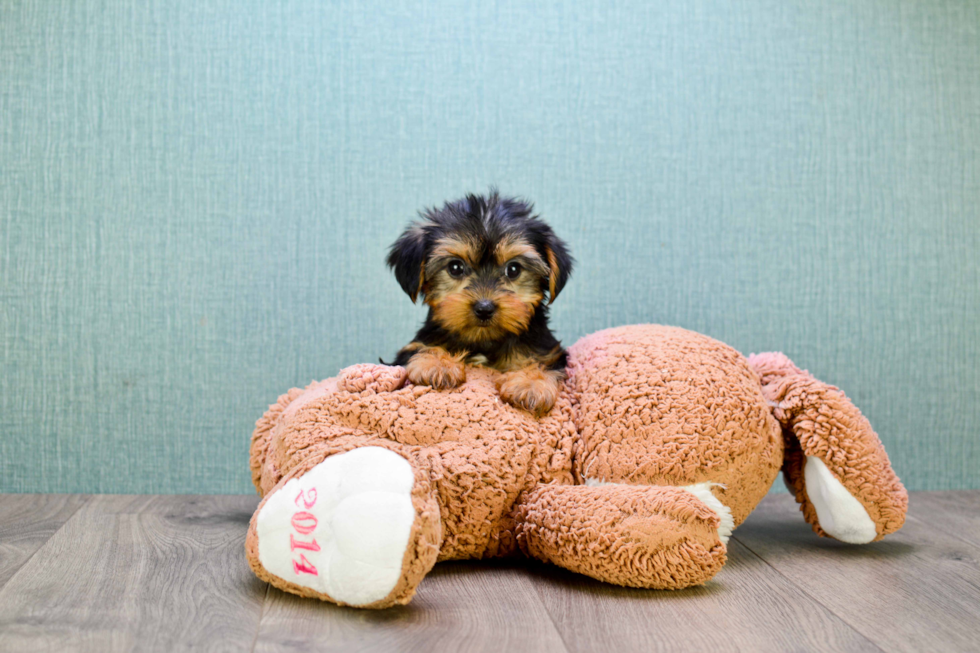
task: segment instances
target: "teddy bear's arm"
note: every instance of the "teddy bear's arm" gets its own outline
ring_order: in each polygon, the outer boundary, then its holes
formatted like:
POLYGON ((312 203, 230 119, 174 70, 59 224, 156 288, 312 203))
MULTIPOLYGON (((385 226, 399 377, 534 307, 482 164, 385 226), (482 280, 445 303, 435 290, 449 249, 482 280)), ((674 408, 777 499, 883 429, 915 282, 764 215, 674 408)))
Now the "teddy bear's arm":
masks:
POLYGON ((720 517, 689 491, 679 487, 610 484, 598 486, 548 484, 540 486, 525 497, 518 510, 517 540, 521 548, 527 555, 603 581, 625 586, 659 589, 678 589, 704 583, 715 575, 725 563, 727 549, 719 534, 720 517))

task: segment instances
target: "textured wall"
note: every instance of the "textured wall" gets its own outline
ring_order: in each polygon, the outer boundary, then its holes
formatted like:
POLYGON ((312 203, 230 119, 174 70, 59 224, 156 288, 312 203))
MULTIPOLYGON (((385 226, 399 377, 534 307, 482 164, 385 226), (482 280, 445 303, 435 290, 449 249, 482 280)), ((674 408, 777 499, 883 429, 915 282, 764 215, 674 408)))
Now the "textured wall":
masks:
POLYGON ((748 351, 780 349, 821 378, 842 386, 871 419, 910 488, 978 488, 980 459, 980 4, 956 1, 553 2, 275 3, 253 0, 28 2, 0 3, 0 491, 175 492, 250 492, 246 447, 254 419, 286 388, 334 374, 341 366, 390 355, 412 335, 424 312, 411 304, 382 266, 385 249, 417 208, 496 182, 504 191, 528 195, 572 246, 580 265, 554 311, 555 330, 567 342, 601 327, 647 321, 688 326, 748 351))

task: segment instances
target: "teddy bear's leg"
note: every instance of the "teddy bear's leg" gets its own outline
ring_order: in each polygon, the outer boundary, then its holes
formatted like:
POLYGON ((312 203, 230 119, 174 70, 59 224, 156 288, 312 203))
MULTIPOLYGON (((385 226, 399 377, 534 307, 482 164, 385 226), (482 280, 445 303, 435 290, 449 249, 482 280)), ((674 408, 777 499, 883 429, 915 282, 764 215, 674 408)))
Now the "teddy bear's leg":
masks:
POLYGON ((578 485, 540 485, 525 498, 519 507, 517 537, 522 550, 528 555, 603 581, 626 586, 660 589, 679 589, 704 583, 718 572, 726 560, 726 543, 732 527, 731 513, 712 496, 707 483, 689 488, 608 484, 598 486, 578 485))
POLYGON ((442 536, 440 513, 425 462, 413 459, 407 451, 392 451, 399 445, 387 442, 384 446, 361 446, 327 456, 316 454, 289 472, 263 500, 251 521, 246 543, 248 561, 259 577, 286 591, 352 606, 378 608, 409 602, 417 586, 436 561, 442 536))
POLYGON ((865 543, 878 540, 900 528, 904 522, 908 499, 905 489, 894 472, 883 446, 867 420, 841 390, 813 378, 808 372, 798 368, 781 353, 751 355, 749 362, 761 376, 764 393, 783 429, 786 446, 783 470, 787 486, 794 492, 806 519, 817 533, 850 543, 865 543))
POLYGON ((306 406, 338 391, 369 393, 384 393, 393 391, 403 386, 406 378, 405 368, 399 367, 365 364, 351 366, 342 370, 338 377, 312 383, 304 389, 294 388, 279 397, 256 423, 250 447, 250 464, 253 482, 259 494, 263 496, 274 488, 283 475, 279 467, 283 460, 274 455, 270 455, 270 446, 282 421, 306 406))

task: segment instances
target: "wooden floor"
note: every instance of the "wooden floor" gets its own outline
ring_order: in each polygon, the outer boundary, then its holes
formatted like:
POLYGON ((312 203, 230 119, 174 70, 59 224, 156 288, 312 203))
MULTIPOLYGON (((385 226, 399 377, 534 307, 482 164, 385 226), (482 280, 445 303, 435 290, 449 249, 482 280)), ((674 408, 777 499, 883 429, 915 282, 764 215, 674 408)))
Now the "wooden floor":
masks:
POLYGON ((852 547, 813 536, 788 495, 770 496, 734 534, 726 567, 707 586, 678 592, 632 590, 606 585, 551 567, 520 560, 488 563, 448 563, 435 566, 410 606, 378 612, 343 608, 283 593, 255 579, 244 560, 243 540, 257 498, 244 496, 136 496, 0 495, 0 651, 168 651, 172 650, 287 651, 291 650, 452 651, 980 651, 980 491, 914 494, 906 527, 881 543, 852 547))

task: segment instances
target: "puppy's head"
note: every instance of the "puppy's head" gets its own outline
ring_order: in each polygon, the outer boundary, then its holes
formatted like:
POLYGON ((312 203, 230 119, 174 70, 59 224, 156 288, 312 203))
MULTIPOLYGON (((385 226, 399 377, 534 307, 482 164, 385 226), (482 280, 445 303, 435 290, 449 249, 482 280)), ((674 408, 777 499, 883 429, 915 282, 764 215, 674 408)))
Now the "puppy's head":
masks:
POLYGON ((487 196, 470 195, 440 208, 422 211, 420 220, 410 225, 392 246, 387 261, 403 289, 414 301, 421 295, 432 310, 433 318, 444 328, 469 343, 492 342, 510 334, 520 334, 526 330, 535 312, 546 296, 549 304, 558 296, 570 275, 573 261, 564 242, 557 237, 550 227, 533 214, 533 205, 520 199, 502 198, 494 190, 487 196))

